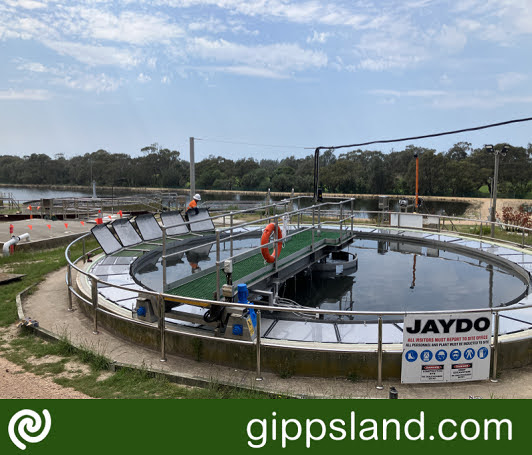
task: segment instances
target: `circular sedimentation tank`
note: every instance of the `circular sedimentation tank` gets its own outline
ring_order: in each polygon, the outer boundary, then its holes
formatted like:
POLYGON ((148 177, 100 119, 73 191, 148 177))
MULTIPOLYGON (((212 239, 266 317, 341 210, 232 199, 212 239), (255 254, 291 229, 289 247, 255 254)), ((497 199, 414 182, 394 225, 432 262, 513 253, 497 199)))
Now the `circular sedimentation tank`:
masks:
MULTIPOLYGON (((405 313, 438 311, 457 312, 474 309, 492 310, 505 309, 500 313, 499 336, 499 364, 503 369, 530 364, 532 312, 526 305, 532 303, 529 291, 532 256, 525 250, 488 241, 467 239, 455 235, 384 228, 354 227, 351 240, 337 250, 350 256, 347 261, 332 257, 331 253, 280 274, 269 276, 258 282, 253 269, 244 270, 238 278, 245 281, 250 276, 250 293, 257 305, 269 303, 261 292, 274 290, 281 303, 292 302, 297 306, 293 312, 263 311, 261 319, 262 367, 278 373, 330 376, 356 375, 374 377, 376 373, 377 313, 381 314, 383 321, 383 377, 399 377, 402 349, 402 324, 405 313), (324 311, 322 316, 307 312, 308 308, 324 311), (343 268, 350 260, 351 266, 343 268)), ((155 348, 161 347, 157 321, 139 320, 135 313, 138 295, 145 291, 162 292, 162 247, 141 243, 135 249, 97 257, 86 271, 107 284, 99 287, 99 302, 106 310, 100 321, 133 341, 155 348)), ((213 300, 213 289, 204 284, 214 272, 217 263, 240 253, 250 264, 253 250, 260 247, 261 230, 250 230, 231 243, 222 238, 217 258, 215 235, 194 236, 169 244, 166 254, 172 256, 166 261, 167 293, 197 299, 213 300)), ((255 369, 255 343, 224 338, 215 325, 201 323, 201 318, 209 308, 177 302, 173 310, 181 314, 190 314, 190 319, 167 315, 165 340, 167 352, 245 368, 255 369)), ((91 299, 90 280, 81 273, 77 281, 80 292, 91 299)), ((313 233, 313 240, 325 239, 331 233, 338 232, 338 227, 313 233)), ((283 254, 294 254, 287 241, 283 254)), ((88 312, 92 311, 91 305, 84 304, 88 312)))

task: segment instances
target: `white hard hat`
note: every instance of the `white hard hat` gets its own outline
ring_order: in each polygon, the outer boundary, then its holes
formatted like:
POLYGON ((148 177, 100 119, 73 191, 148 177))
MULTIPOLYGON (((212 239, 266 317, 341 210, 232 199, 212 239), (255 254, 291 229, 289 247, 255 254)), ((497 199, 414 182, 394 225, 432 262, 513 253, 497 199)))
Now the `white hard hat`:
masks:
POLYGON ((195 194, 193 197, 194 200, 200 201, 201 199, 201 198, 200 194, 195 194))

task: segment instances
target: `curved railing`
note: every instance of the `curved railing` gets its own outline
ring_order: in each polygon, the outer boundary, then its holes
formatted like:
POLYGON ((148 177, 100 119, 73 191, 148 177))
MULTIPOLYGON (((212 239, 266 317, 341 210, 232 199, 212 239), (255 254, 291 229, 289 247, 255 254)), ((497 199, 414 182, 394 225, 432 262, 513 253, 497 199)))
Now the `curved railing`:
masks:
MULTIPOLYGON (((298 228, 303 225, 306 217, 312 217, 312 224, 306 228, 315 230, 331 222, 340 227, 340 231, 353 231, 355 227, 384 227, 376 221, 383 212, 371 211, 353 211, 353 199, 345 201, 316 205, 294 211, 286 211, 287 201, 258 208, 232 212, 212 217, 217 218, 230 217, 230 226, 215 230, 219 245, 221 232, 229 232, 232 239, 232 230, 273 219, 277 225, 279 216, 297 217, 298 228), (285 207, 285 212, 241 224, 237 226, 233 224, 234 217, 239 214, 272 208, 276 210, 281 205, 285 207), (374 215, 369 223, 355 224, 359 214, 374 215), (351 204, 348 216, 344 216, 344 207, 347 203, 351 204), (340 210, 324 210, 328 206, 336 207, 340 210)), ((93 332, 98 334, 98 312, 142 326, 154 327, 156 323, 150 323, 120 315, 98 304, 98 283, 131 292, 129 287, 108 283, 78 266, 80 261, 86 262, 88 255, 101 251, 100 247, 87 252, 85 248, 85 240, 93 234, 86 234, 68 245, 65 252, 67 263, 66 281, 69 300, 68 309, 72 310, 73 295, 93 308, 93 332), (91 299, 86 298, 74 288, 72 279, 72 269, 85 276, 91 281, 91 299), (82 256, 74 259, 70 257, 72 245, 83 242, 82 256)), ((304 312, 312 315, 351 316, 377 316, 377 387, 382 388, 383 317, 394 316, 404 316, 411 314, 490 313, 494 319, 492 346, 493 352, 491 370, 491 380, 496 382, 497 372, 497 357, 499 342, 499 321, 500 313, 515 308, 500 307, 460 310, 414 311, 367 311, 333 310, 305 308, 304 312)), ((532 249, 532 229, 496 223, 497 227, 504 229, 518 229, 521 233, 520 243, 512 242, 506 238, 494 238, 483 235, 483 227, 492 224, 486 221, 437 215, 426 215, 438 218, 438 225, 421 231, 446 233, 452 231, 466 237, 483 238, 500 241, 525 249, 532 249), (458 226, 465 226, 457 223, 474 223, 466 225, 474 228, 480 226, 479 234, 468 232, 458 232, 454 223, 458 226)), ((196 299, 189 297, 182 297, 184 303, 193 303, 254 309, 257 315, 257 336, 255 341, 228 339, 216 337, 218 341, 249 345, 256 345, 257 361, 257 379, 261 378, 261 311, 294 312, 294 307, 245 304, 215 300, 196 299)), ((157 325, 160 333, 161 361, 166 361, 165 331, 176 329, 166 327, 164 311, 164 304, 160 304, 161 312, 157 325)), ((181 297, 145 289, 138 292, 140 296, 153 297, 162 303, 166 297, 178 302, 181 297)), ((198 338, 214 338, 214 335, 194 334, 198 338)), ((222 262, 217 254, 216 266, 218 271, 222 262)), ((333 346, 326 349, 330 351, 343 349, 333 346)), ((532 308, 532 304, 520 306, 520 309, 532 308)), ((317 349, 315 346, 311 347, 300 346, 300 349, 317 349)), ((166 230, 171 226, 162 226, 164 239, 166 230)), ((281 240, 275 239, 267 245, 273 245, 281 240)), ((385 212, 389 215, 398 212, 385 212)), ((527 284, 530 285, 530 273, 527 284)), ((166 253, 163 247, 163 258, 166 253)))

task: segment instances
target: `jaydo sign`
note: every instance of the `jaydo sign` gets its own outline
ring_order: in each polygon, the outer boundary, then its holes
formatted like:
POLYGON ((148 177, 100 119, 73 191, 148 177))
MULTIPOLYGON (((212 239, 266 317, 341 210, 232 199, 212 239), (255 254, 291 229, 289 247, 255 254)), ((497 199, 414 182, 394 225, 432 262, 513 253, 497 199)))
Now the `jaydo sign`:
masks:
POLYGON ((487 313, 421 315, 407 315, 404 320, 403 337, 403 350, 401 382, 408 383, 459 382, 463 381, 482 380, 489 378, 491 329, 491 314, 487 313))

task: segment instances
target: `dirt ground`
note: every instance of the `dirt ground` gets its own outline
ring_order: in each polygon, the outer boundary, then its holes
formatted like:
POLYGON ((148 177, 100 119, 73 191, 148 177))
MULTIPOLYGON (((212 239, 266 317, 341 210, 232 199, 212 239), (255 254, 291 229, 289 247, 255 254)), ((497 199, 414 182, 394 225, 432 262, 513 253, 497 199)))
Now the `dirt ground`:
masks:
POLYGON ((46 377, 38 376, 32 373, 26 372, 20 367, 0 356, 0 399, 85 399, 90 397, 82 393, 69 388, 66 388, 54 383, 52 379, 46 377))
MULTIPOLYGON (((466 202, 470 204, 470 208, 466 211, 466 216, 471 216, 475 218, 479 218, 483 220, 487 220, 489 215, 489 209, 492 201, 488 198, 459 198, 461 202, 466 202)), ((501 213, 503 207, 510 207, 517 210, 521 205, 525 204, 529 205, 532 200, 518 199, 497 199, 497 211, 501 213)))

